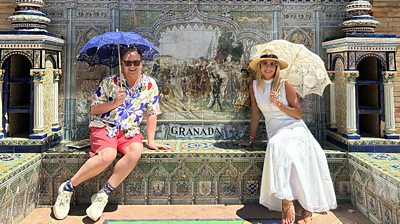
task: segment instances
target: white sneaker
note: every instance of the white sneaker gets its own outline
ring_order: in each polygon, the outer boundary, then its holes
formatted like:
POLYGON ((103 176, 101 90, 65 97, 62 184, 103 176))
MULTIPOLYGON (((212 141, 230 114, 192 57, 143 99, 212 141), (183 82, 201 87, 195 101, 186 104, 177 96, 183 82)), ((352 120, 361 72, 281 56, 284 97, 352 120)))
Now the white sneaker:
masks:
POLYGON ((70 202, 73 192, 66 191, 65 192, 64 187, 67 182, 64 182, 59 186, 57 199, 56 202, 53 207, 53 212, 56 218, 60 220, 63 219, 65 219, 69 212, 70 208, 70 202))
POLYGON ((94 194, 91 198, 91 200, 92 204, 87 208, 86 212, 88 217, 92 219, 93 221, 97 221, 101 216, 108 201, 108 195, 105 193, 101 191, 101 192, 94 194))

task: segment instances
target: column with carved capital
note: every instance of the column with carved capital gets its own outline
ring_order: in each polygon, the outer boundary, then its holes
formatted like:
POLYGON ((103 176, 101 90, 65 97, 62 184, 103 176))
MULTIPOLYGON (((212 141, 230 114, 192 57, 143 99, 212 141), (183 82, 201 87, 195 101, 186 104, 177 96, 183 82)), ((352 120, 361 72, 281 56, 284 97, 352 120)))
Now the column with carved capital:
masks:
POLYGON ((59 125, 58 114, 58 102, 59 98, 58 93, 58 84, 60 76, 62 73, 61 69, 56 69, 54 70, 53 71, 53 91, 52 89, 53 95, 53 104, 51 120, 52 127, 52 131, 55 132, 61 130, 61 126, 59 125))
POLYGON ((43 87, 43 83, 45 74, 46 74, 44 69, 31 69, 30 74, 33 78, 34 88, 34 121, 33 134, 30 135, 29 138, 36 139, 42 139, 46 137, 47 137, 47 135, 44 131, 44 108, 43 87))
POLYGON ((2 110, 2 89, 4 80, 4 76, 5 72, 3 69, 0 69, 0 139, 4 138, 4 135, 2 126, 3 122, 2 117, 3 117, 2 110))
POLYGON ((383 74, 384 93, 385 123, 385 133, 384 137, 388 139, 399 139, 400 135, 396 134, 395 122, 394 103, 393 85, 393 81, 395 77, 397 72, 395 71, 385 71, 383 74))
POLYGON ((337 127, 336 126, 336 101, 335 82, 335 71, 328 71, 328 75, 332 83, 330 85, 330 121, 329 128, 335 131, 337 127))
POLYGON ((346 82, 346 132, 344 136, 349 139, 360 139, 360 135, 356 134, 357 130, 356 109, 356 100, 355 87, 356 79, 359 75, 359 71, 344 71, 343 75, 344 74, 346 82))

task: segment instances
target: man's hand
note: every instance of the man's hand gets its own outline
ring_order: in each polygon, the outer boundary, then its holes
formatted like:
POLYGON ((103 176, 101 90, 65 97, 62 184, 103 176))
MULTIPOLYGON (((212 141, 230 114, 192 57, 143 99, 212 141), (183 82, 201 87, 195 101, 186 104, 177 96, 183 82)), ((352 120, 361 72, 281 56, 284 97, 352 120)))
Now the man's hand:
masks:
POLYGON ((118 107, 120 105, 123 103, 124 103, 126 95, 125 93, 125 89, 123 88, 121 88, 117 93, 116 98, 115 97, 114 101, 118 107))
POLYGON ((148 142, 147 147, 148 149, 153 150, 167 150, 171 148, 171 147, 166 145, 160 144, 157 143, 153 141, 154 142, 148 142))

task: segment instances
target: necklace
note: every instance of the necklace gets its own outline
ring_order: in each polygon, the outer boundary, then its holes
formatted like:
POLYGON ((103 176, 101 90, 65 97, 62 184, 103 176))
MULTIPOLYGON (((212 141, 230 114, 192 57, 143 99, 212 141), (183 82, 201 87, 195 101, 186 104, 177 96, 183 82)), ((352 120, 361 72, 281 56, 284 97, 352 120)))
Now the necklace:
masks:
POLYGON ((140 75, 136 80, 134 84, 130 89, 132 90, 130 91, 134 91, 138 85, 141 81, 143 75, 141 73, 140 75))

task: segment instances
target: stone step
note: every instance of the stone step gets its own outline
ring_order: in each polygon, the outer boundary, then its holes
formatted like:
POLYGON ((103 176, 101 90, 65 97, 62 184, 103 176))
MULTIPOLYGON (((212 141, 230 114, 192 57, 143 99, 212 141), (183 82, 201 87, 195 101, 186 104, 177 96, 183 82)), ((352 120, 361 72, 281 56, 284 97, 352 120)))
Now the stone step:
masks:
MULTIPOLYGON (((281 213, 270 211, 264 207, 258 204, 232 205, 118 205, 118 206, 110 204, 106 206, 105 211, 100 219, 97 223, 111 223, 111 221, 123 221, 129 223, 137 223, 141 221, 156 224, 166 224, 169 220, 179 221, 183 224, 193 220, 198 221, 195 223, 202 223, 199 221, 220 221, 221 224, 225 221, 232 221, 237 220, 240 224, 261 223, 280 223, 281 213)), ((354 223, 371 224, 371 222, 350 204, 340 204, 338 208, 325 214, 313 214, 313 224, 348 223, 354 223)), ((36 209, 25 218, 20 224, 31 224, 54 223, 54 218, 50 206, 44 206, 36 209)), ((77 205, 72 207, 69 214, 66 219, 56 222, 60 224, 71 224, 90 223, 85 211, 88 205, 77 205)))

